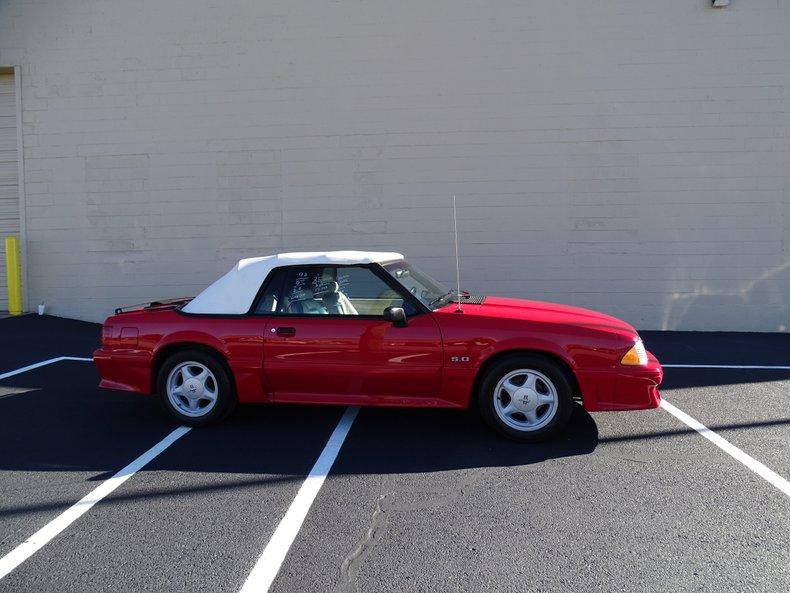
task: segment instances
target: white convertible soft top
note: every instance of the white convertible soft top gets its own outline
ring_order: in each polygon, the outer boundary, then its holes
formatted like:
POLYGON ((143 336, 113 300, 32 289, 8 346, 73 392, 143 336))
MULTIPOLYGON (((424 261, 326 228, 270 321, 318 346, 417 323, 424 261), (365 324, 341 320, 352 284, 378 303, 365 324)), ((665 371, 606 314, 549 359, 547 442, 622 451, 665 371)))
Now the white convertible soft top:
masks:
POLYGON ((336 251, 332 252, 305 252, 285 253, 261 257, 242 259, 227 273, 204 290, 181 309, 187 313, 210 314, 243 314, 248 312, 263 281, 272 269, 283 266, 321 264, 338 264, 342 265, 378 263, 405 259, 402 254, 391 252, 336 251))

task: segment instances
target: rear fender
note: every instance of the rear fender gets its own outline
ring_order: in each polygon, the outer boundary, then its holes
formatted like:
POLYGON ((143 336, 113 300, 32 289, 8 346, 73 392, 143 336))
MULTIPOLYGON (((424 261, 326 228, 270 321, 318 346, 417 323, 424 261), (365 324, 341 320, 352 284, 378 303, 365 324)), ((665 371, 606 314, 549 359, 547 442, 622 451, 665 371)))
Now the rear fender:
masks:
POLYGON ((160 358, 161 354, 164 350, 170 350, 173 346, 180 345, 188 346, 193 345, 206 347, 216 351, 220 354, 227 360, 230 358, 230 353, 225 343, 214 336, 204 332, 193 330, 183 330, 174 332, 162 338, 153 351, 153 356, 155 360, 160 358))
POLYGON ((270 399, 263 389, 262 384, 262 350, 255 347, 250 348, 248 341, 235 349, 226 342, 208 333, 197 330, 183 330, 170 333, 158 343, 153 354, 151 381, 153 391, 157 391, 155 386, 158 370, 168 355, 176 349, 181 347, 185 349, 193 347, 211 350, 218 355, 230 374, 230 378, 235 387, 238 401, 243 402, 264 402, 270 399))

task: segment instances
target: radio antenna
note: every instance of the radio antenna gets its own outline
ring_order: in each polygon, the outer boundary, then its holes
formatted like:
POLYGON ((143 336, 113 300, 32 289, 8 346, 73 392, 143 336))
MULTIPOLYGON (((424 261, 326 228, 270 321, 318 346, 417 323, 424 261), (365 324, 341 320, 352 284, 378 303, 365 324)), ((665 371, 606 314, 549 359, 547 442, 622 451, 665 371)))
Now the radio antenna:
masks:
POLYGON ((456 278, 457 284, 456 301, 457 307, 455 311, 457 313, 462 313, 461 302, 460 277, 460 265, 459 261, 458 238, 457 221, 456 198, 454 194, 453 199, 453 211, 454 233, 455 250, 456 270, 456 278))

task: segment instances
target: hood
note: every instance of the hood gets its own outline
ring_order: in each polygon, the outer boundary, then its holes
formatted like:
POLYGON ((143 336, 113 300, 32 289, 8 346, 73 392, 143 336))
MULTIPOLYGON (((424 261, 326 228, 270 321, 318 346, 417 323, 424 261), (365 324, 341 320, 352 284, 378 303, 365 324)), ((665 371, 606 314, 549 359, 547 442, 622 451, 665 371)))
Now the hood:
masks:
MULTIPOLYGON (((527 300, 487 296, 482 304, 476 305, 461 303, 465 313, 472 314, 477 316, 528 321, 538 323, 582 326, 587 328, 621 332, 636 335, 636 330, 629 324, 615 317, 587 309, 554 303, 527 300)), ((454 310, 455 304, 450 305, 454 310)))

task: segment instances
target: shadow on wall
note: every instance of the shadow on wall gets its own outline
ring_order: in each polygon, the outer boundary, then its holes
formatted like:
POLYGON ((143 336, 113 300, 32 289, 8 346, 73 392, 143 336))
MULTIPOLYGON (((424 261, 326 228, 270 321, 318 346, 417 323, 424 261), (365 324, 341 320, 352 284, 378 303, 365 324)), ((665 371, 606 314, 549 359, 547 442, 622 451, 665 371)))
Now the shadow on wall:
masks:
POLYGON ((673 330, 683 327, 714 328, 721 325, 720 311, 729 309, 738 312, 738 318, 728 320, 728 329, 747 331, 753 331, 756 327, 768 331, 786 332, 790 330, 790 259, 783 264, 770 269, 741 288, 734 290, 714 290, 702 284, 694 292, 673 293, 664 307, 661 326, 661 330, 673 330), (779 312, 780 324, 775 322, 777 308, 779 312))

